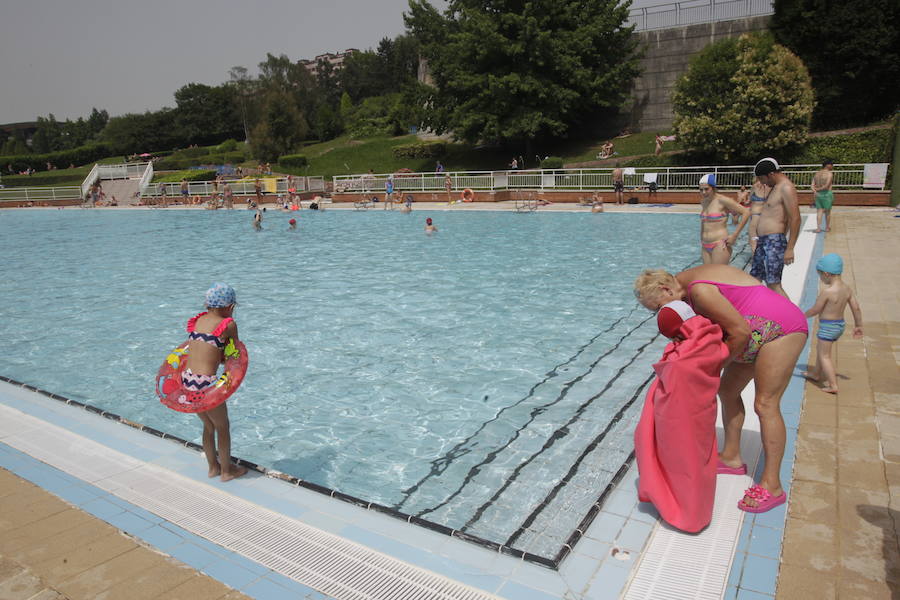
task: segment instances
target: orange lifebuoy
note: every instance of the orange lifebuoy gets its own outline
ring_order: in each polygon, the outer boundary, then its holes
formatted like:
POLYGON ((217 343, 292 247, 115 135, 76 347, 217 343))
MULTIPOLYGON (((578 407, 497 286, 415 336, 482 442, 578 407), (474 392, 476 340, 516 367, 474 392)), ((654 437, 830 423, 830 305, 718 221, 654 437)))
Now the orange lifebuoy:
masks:
POLYGON ((205 412, 225 402, 241 384, 246 373, 248 362, 248 356, 246 348, 242 342, 229 339, 225 349, 224 372, 210 388, 200 391, 186 389, 182 380, 182 371, 187 367, 188 341, 185 342, 171 352, 163 363, 158 372, 156 384, 156 392, 161 402, 168 407, 179 412, 190 413, 205 412))
POLYGON ((463 202, 473 202, 474 200, 474 194, 472 190, 467 188, 463 190, 462 197, 463 202))

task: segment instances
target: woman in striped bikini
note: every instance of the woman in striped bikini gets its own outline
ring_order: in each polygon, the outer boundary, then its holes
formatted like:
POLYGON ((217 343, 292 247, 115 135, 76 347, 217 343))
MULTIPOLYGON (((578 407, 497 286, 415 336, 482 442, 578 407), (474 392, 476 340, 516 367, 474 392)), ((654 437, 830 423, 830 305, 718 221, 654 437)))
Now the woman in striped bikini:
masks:
POLYGON ((715 174, 707 174, 702 177, 699 183, 701 195, 701 211, 700 215, 701 225, 700 237, 701 245, 701 257, 703 264, 727 264, 731 261, 732 248, 749 217, 749 211, 734 200, 718 192, 716 188, 717 183, 715 174), (727 225, 729 213, 739 214, 741 218, 733 233, 729 234, 727 225))

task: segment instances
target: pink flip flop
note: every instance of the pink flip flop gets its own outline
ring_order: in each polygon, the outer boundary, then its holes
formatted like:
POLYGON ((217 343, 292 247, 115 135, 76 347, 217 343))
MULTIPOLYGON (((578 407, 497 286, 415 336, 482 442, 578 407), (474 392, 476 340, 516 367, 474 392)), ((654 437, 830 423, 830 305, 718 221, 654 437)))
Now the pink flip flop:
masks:
POLYGON ((784 492, 777 496, 773 496, 770 492, 758 484, 755 484, 745 491, 745 495, 757 501, 758 506, 751 506, 745 503, 742 498, 738 503, 738 508, 746 512, 753 513, 761 513, 766 512, 786 502, 786 493, 784 492))
POLYGON ((718 460, 716 474, 747 475, 747 465, 743 464, 739 467, 732 467, 724 463, 720 460, 718 460))

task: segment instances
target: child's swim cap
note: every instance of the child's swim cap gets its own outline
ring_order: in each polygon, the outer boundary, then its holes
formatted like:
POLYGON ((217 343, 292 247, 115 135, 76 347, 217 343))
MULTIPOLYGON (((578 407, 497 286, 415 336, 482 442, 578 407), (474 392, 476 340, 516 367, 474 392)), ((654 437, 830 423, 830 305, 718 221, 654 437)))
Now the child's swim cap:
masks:
POLYGON ((293 225, 296 224, 296 219, 292 218, 289 220, 289 224, 293 225))
POLYGON ((708 185, 713 187, 717 187, 716 178, 716 174, 706 174, 699 180, 699 185, 708 185))
POLYGON ((426 218, 426 223, 427 225, 431 225, 432 223, 432 219, 430 218, 426 218))
POLYGON ((214 283, 205 294, 205 305, 209 308, 223 308, 234 304, 236 300, 236 295, 234 290, 230 285, 223 283, 214 283))
POLYGON ((679 300, 675 300, 664 305, 659 311, 657 317, 657 321, 659 330, 662 334, 671 339, 677 336, 683 323, 697 314, 692 309, 686 302, 679 300))
POLYGON ((816 269, 826 273, 840 275, 843 270, 843 260, 838 254, 830 253, 820 258, 816 264, 816 269))

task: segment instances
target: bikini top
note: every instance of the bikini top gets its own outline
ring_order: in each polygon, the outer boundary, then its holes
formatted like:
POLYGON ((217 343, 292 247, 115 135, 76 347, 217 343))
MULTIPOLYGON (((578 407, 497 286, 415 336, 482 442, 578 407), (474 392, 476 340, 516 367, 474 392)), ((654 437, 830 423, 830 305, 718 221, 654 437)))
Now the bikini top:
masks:
POLYGON ((719 220, 723 219, 727 217, 727 213, 714 213, 702 214, 702 212, 699 216, 701 220, 712 221, 719 220))
POLYGON ((186 329, 189 333, 188 340, 199 340, 210 344, 220 349, 224 348, 225 342, 219 338, 228 326, 234 319, 230 317, 223 319, 215 329, 209 334, 195 331, 196 321, 201 317, 209 313, 203 312, 189 319, 186 329))
POLYGON ((751 202, 764 202, 766 201, 766 197, 760 197, 756 195, 757 194, 751 192, 750 198, 751 202))

